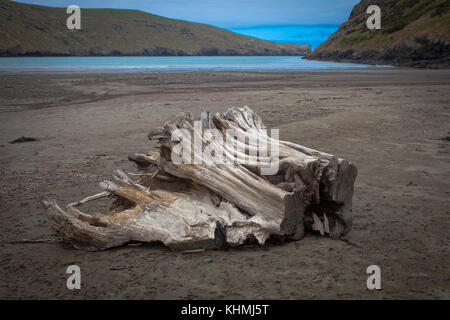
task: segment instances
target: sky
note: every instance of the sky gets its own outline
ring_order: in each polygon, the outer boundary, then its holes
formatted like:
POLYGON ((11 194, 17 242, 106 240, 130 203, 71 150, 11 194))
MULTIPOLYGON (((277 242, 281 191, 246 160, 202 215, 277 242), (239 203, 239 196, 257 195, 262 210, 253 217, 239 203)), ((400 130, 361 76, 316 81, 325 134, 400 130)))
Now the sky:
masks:
POLYGON ((337 24, 328 24, 324 25, 293 25, 271 26, 264 26, 240 28, 229 28, 229 30, 235 32, 246 35, 276 42, 283 43, 310 44, 313 50, 328 38, 328 37, 338 29, 339 25, 337 24))
POLYGON ((315 47, 337 29, 340 24, 346 21, 353 7, 360 0, 125 0, 21 0, 17 2, 29 3, 50 6, 65 7, 76 4, 81 8, 105 8, 136 9, 165 17, 209 24, 244 34, 268 40, 280 42, 306 43, 307 39, 315 47))

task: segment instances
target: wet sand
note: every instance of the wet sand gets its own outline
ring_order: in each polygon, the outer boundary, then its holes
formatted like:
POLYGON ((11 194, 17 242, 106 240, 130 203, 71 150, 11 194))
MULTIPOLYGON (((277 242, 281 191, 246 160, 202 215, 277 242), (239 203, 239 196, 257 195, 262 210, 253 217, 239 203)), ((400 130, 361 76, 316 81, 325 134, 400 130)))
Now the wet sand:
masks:
POLYGON ((450 293, 450 85, 450 70, 384 69, 376 70, 245 73, 239 72, 205 73, 43 74, 0 74, 0 298, 64 299, 109 298, 164 299, 182 298, 191 299, 377 299, 394 298, 417 299, 450 299, 450 293), (150 130, 181 111, 190 111, 197 116, 205 109, 220 111, 235 105, 248 105, 262 116, 269 127, 279 128, 281 138, 336 155, 354 162, 359 169, 354 198, 354 225, 347 242, 309 234, 301 241, 269 246, 269 252, 257 246, 238 247, 227 252, 216 250, 187 255, 171 251, 157 244, 118 248, 102 252, 85 252, 65 246, 50 227, 39 202, 40 196, 54 196, 62 206, 99 191, 97 184, 118 168, 134 173, 136 167, 126 159, 129 153, 147 151, 153 146, 146 138, 150 130), (69 291, 66 286, 66 267, 72 264, 81 266, 82 290, 69 291), (374 264, 381 267, 382 291, 366 289, 367 267, 374 264), (8 142, 23 136, 38 138, 39 141, 14 144, 8 142), (24 239, 54 239, 48 243, 13 243, 24 239))

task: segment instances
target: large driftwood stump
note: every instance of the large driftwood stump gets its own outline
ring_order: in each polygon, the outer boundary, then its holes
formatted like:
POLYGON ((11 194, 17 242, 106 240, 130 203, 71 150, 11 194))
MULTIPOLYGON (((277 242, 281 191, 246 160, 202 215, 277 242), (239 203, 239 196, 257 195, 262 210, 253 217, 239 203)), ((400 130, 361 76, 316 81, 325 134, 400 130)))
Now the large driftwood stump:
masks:
POLYGON ((100 183, 103 192, 86 198, 63 209, 52 198, 42 200, 51 224, 60 235, 77 247, 92 250, 101 250, 121 245, 131 241, 151 242, 160 241, 170 247, 187 249, 237 246, 249 240, 255 240, 262 245, 270 237, 299 240, 303 237, 306 228, 336 238, 350 230, 352 222, 352 199, 354 183, 357 173, 356 167, 347 161, 328 154, 269 136, 261 118, 248 107, 234 107, 221 114, 203 113, 199 121, 195 121, 190 113, 182 113, 151 133, 148 138, 159 141, 159 152, 129 155, 129 159, 137 164, 139 169, 139 179, 135 181, 122 171, 116 170, 112 180, 100 183), (108 196, 114 200, 112 207, 104 213, 86 214, 75 208, 85 203, 108 196))

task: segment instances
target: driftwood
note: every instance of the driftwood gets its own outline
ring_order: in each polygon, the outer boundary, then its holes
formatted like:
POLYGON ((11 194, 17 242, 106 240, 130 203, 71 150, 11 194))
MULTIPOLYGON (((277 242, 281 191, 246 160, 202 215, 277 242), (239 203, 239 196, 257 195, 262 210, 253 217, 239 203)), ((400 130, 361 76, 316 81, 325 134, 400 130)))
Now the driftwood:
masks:
POLYGON ((117 169, 112 180, 99 183, 103 192, 86 198, 61 209, 53 199, 42 200, 51 224, 58 233, 76 247, 92 250, 102 250, 121 245, 130 241, 149 242, 159 241, 170 247, 186 250, 190 249, 238 246, 250 240, 263 244, 271 237, 298 240, 303 237, 307 228, 336 238, 348 232, 352 223, 352 194, 357 171, 353 164, 329 154, 284 141, 273 135, 269 136, 261 118, 248 107, 234 107, 221 114, 202 113, 199 121, 195 121, 190 113, 182 113, 149 134, 149 138, 158 141, 160 151, 130 155, 128 159, 138 164, 139 174, 127 174, 117 169), (86 214, 75 208, 103 197, 109 197, 114 199, 112 207, 104 213, 86 214), (140 177, 135 181, 131 177, 140 177))

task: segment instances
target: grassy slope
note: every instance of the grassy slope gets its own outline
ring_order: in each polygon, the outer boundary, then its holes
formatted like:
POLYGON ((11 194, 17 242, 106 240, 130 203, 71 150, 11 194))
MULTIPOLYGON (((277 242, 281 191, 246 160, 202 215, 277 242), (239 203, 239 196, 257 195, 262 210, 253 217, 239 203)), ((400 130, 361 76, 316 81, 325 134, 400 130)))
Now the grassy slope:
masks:
POLYGON ((55 8, 18 3, 5 0, 0 0, 0 55, 183 55, 273 55, 292 54, 301 55, 308 52, 310 46, 303 46, 291 44, 279 44, 241 35, 222 29, 207 25, 166 18, 135 10, 97 9, 81 9, 81 30, 68 30, 66 26, 67 13, 65 8, 55 8))
POLYGON ((348 21, 342 24, 337 32, 330 36, 328 40, 316 49, 310 57, 315 58, 345 60, 360 60, 364 62, 385 62, 403 65, 412 65, 417 66, 435 64, 448 64, 450 49, 450 1, 446 0, 364 0, 354 7, 348 21), (366 21, 369 16, 365 11, 370 4, 375 4, 381 7, 381 30, 369 30, 366 26, 366 21))

